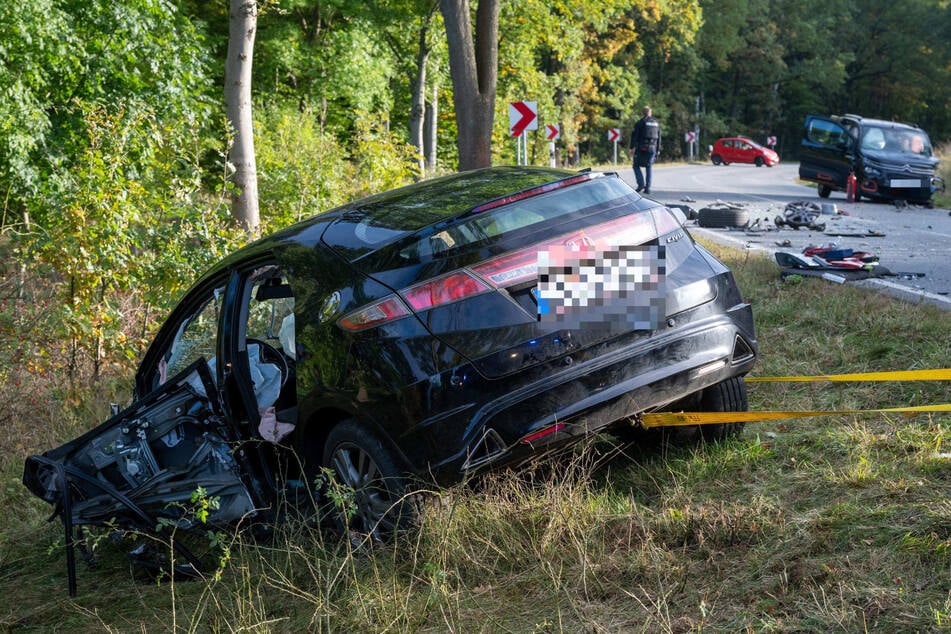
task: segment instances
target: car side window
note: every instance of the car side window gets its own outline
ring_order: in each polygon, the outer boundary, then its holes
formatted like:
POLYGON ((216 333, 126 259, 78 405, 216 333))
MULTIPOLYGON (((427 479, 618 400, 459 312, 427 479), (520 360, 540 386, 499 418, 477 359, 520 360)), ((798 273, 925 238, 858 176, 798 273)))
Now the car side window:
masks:
POLYGON ((810 141, 818 144, 832 146, 843 146, 847 145, 847 136, 845 130, 840 126, 830 121, 818 119, 810 121, 806 131, 806 137, 810 141))
POLYGON ((295 359, 294 338, 294 300, 288 280, 282 276, 258 281, 253 284, 248 310, 248 318, 246 334, 247 338, 267 342, 277 348, 291 360, 295 359))
POLYGON ((159 370, 159 385, 174 376, 199 358, 203 358, 210 363, 217 355, 217 338, 223 288, 216 288, 209 295, 198 310, 182 322, 170 347, 162 357, 159 370))

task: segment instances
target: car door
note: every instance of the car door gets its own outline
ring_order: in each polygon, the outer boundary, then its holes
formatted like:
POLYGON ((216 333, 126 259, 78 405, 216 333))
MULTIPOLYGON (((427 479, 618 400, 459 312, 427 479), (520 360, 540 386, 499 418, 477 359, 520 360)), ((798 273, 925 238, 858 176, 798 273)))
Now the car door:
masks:
POLYGON ((752 144, 745 140, 740 139, 736 141, 737 149, 737 157, 736 162, 745 163, 754 163, 757 155, 757 150, 752 144))
POLYGON ((721 148, 721 156, 725 164, 735 162, 735 156, 734 139, 726 139, 722 141, 721 148))
POLYGON ((836 189, 845 189, 847 178, 853 167, 854 140, 844 127, 832 119, 819 116, 811 115, 806 118, 803 138, 801 143, 799 175, 801 179, 817 183, 836 189))
POLYGON ((276 268, 256 264, 219 271, 198 284, 174 310, 157 335, 138 372, 136 393, 140 395, 129 407, 73 441, 27 460, 23 481, 38 497, 69 511, 62 519, 68 525, 100 525, 112 522, 121 527, 152 531, 163 518, 188 529, 196 520, 189 510, 196 492, 215 500, 204 521, 214 524, 232 523, 254 514, 267 505, 268 495, 264 474, 270 463, 263 458, 259 433, 261 389, 268 388, 268 407, 274 406, 287 379, 288 363, 270 357, 263 362, 265 343, 252 341, 249 332, 267 338, 268 327, 249 326, 249 320, 267 321, 266 296, 282 283, 276 268))

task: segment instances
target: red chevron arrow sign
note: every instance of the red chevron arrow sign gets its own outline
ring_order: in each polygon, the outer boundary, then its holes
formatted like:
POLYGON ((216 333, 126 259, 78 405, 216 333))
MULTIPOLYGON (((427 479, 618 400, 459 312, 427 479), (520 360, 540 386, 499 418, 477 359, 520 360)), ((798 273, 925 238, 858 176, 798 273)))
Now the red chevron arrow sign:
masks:
POLYGON ((560 126, 557 124, 546 124, 546 140, 554 140, 560 138, 560 126))
POLYGON ((519 136, 526 130, 538 130, 537 109, 537 102, 518 101, 510 104, 509 108, 510 132, 511 136, 519 136))
POLYGON ((608 130, 607 136, 608 140, 615 143, 619 140, 620 136, 620 129, 616 128, 613 128, 608 130))

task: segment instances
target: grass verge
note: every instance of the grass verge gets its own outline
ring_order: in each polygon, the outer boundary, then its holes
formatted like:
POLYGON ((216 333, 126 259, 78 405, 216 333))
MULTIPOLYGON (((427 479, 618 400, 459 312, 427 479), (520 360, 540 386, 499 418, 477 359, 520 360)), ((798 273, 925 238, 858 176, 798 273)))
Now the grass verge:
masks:
MULTIPOLYGON (((100 565, 92 570, 79 563, 79 596, 67 598, 64 549, 59 525, 44 522, 50 509, 30 496, 19 482, 23 458, 71 438, 105 416, 106 389, 68 392, 56 375, 31 373, 22 357, 0 367, 5 436, 0 442, 0 507, 5 511, 0 522, 0 631, 343 632, 661 632, 948 631, 951 611, 951 416, 846 415, 749 424, 741 436, 718 445, 644 448, 602 436, 559 460, 514 473, 504 472, 440 493, 417 533, 398 545, 367 550, 331 540, 305 523, 280 525, 271 539, 255 541, 245 533, 225 536, 227 566, 205 580, 143 580, 127 565, 126 545, 103 540, 95 544, 100 565)), ((945 367, 951 359, 951 315, 929 306, 906 304, 856 288, 807 279, 798 284, 783 284, 773 262, 711 245, 731 266, 754 309, 761 349, 757 375, 815 374, 945 367)), ((951 386, 946 383, 749 384, 752 410, 846 410, 951 402, 951 386)), ((39 337, 8 302, 0 313, 8 346, 39 337)))

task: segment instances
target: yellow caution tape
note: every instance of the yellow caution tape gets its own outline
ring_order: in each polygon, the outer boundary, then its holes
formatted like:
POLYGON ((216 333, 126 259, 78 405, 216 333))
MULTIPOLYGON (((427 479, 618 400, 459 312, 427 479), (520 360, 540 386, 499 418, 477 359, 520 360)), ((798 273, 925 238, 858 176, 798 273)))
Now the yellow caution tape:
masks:
POLYGON ((931 369, 927 370, 913 370, 844 374, 804 376, 756 377, 745 376, 745 382, 807 382, 830 381, 926 381, 951 380, 951 369, 931 369))
POLYGON ((641 425, 646 428, 661 427, 688 426, 723 423, 755 422, 769 420, 826 416, 879 413, 951 412, 951 404, 942 404, 897 408, 839 411, 778 411, 756 412, 743 411, 735 412, 668 412, 646 413, 640 416, 641 425))
MULTIPOLYGON (((659 412, 642 414, 639 419, 642 426, 647 428, 747 422, 825 416, 834 416, 879 413, 951 412, 951 404, 912 406, 900 408, 830 411, 703 412, 659 412)), ((760 377, 745 377, 745 382, 795 382, 846 381, 930 381, 951 380, 951 369, 917 370, 802 376, 760 377)))

